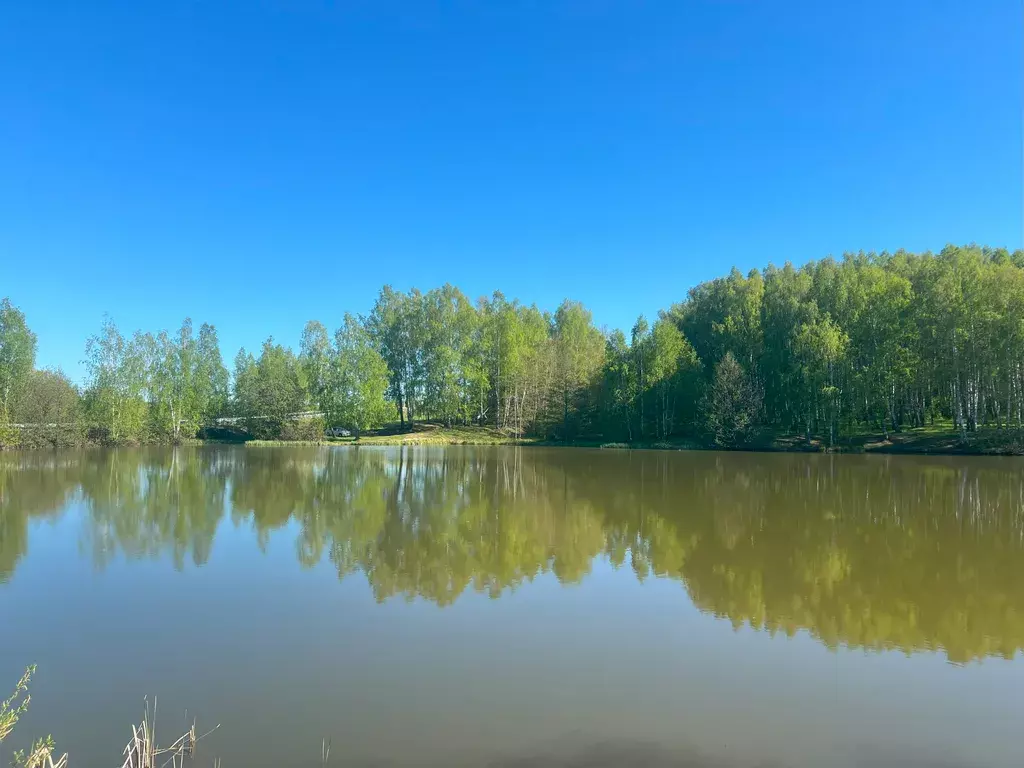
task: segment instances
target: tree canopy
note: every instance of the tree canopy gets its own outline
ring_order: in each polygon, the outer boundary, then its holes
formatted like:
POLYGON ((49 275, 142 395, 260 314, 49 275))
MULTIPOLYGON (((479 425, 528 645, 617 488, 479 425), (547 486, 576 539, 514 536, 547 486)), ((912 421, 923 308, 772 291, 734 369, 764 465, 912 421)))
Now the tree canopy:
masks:
MULTIPOLYGON (((964 441, 981 426, 1024 432, 1024 253, 972 246, 944 248, 940 253, 856 253, 809 263, 731 273, 690 288, 684 300, 659 313, 652 324, 640 316, 629 334, 597 327, 590 309, 568 298, 551 313, 496 293, 473 301, 450 283, 425 292, 384 287, 366 318, 347 314, 334 334, 316 320, 305 325, 298 352, 269 339, 256 355, 240 351, 231 377, 222 362, 214 327, 202 324, 197 337, 188 318, 178 331, 123 335, 109 317, 86 347, 87 376, 80 413, 92 431, 114 441, 189 437, 221 416, 239 418, 253 434, 269 437, 293 436, 296 416, 312 414, 325 425, 365 430, 396 420, 404 427, 419 421, 486 425, 514 436, 530 435, 563 440, 648 441, 682 436, 734 447, 764 435, 799 435, 831 446, 858 432, 892 433, 935 424, 951 425, 964 441)), ((23 395, 26 386, 53 383, 33 375, 35 340, 22 313, 6 299, 0 307, 0 413, 8 423, 16 403, 39 401, 23 395)))
POLYGON ((24 313, 12 305, 8 298, 4 298, 0 303, 0 426, 10 420, 11 408, 22 394, 34 366, 36 351, 36 336, 27 326, 24 313))

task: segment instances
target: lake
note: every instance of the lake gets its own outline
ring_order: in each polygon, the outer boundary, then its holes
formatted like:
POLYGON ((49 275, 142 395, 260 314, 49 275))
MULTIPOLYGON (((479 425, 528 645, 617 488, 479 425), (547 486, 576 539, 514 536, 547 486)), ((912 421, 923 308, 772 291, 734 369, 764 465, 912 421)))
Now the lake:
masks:
POLYGON ((254 766, 319 765, 324 738, 331 742, 331 766, 685 766, 689 768, 897 766, 1024 766, 1024 459, 622 451, 557 448, 198 448, 0 454, 0 699, 28 663, 39 664, 31 708, 0 756, 2 765, 29 737, 51 733, 76 766, 114 766, 147 697, 158 697, 158 734, 170 741, 195 717, 200 731, 221 727, 200 744, 199 765, 254 766))

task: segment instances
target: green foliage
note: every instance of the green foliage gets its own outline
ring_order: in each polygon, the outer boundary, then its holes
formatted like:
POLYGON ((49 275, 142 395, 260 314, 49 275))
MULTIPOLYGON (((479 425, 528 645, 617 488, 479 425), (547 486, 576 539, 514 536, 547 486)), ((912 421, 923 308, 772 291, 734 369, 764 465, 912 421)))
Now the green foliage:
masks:
POLYGON ((0 425, 10 421, 12 407, 21 395, 32 372, 36 353, 36 336, 28 327, 23 313, 5 297, 0 303, 0 425))
POLYGON ((706 403, 707 428, 716 445, 723 447, 737 447, 748 443, 756 424, 761 405, 760 396, 755 385, 731 352, 727 352, 716 367, 714 378, 709 390, 706 403))
POLYGON ((194 437, 201 428, 209 424, 215 416, 223 413, 227 398, 227 372, 221 357, 215 328, 207 323, 201 326, 198 338, 194 337, 192 321, 187 317, 179 331, 174 337, 163 331, 151 342, 147 336, 150 353, 148 357, 148 388, 150 412, 154 435, 177 439, 194 437))
POLYGON ((311 321, 306 324, 301 338, 299 359, 308 389, 311 405, 326 413, 328 422, 331 418, 331 408, 333 400, 330 396, 331 384, 331 361, 332 353, 330 341, 326 327, 321 322, 311 321))
POLYGON ((203 324, 197 337, 193 336, 193 324, 187 317, 178 332, 172 335, 164 331, 154 334, 137 331, 130 340, 124 338, 113 321, 106 317, 100 333, 88 340, 86 350, 87 384, 83 399, 85 417, 94 438, 115 443, 134 442, 151 438, 174 440, 194 437, 200 428, 207 425, 227 408, 228 374, 222 362, 215 327, 203 324))
MULTIPOLYGON (((11 445, 21 449, 49 449, 72 448, 82 446, 86 439, 86 433, 82 423, 64 424, 49 424, 22 426, 13 431, 11 445)), ((0 436, 4 428, 0 426, 0 436)), ((2 437, 0 437, 0 444, 2 444, 2 437)))
POLYGON ((255 406, 256 390, 255 386, 256 370, 256 359, 242 347, 236 355, 234 362, 233 389, 231 404, 231 414, 236 417, 244 417, 248 415, 248 411, 255 406))
POLYGON ((32 677, 35 673, 36 668, 33 664, 25 672, 16 685, 14 691, 9 698, 0 703, 0 742, 4 741, 10 734, 20 718, 24 715, 28 708, 31 699, 28 690, 32 677))
MULTIPOLYGON (((554 324, 536 308, 508 301, 499 293, 474 305, 457 288, 447 285, 424 294, 415 290, 402 295, 386 285, 365 325, 373 343, 386 364, 389 379, 388 392, 403 424, 417 418, 438 420, 448 425, 488 422, 505 431, 518 435, 546 430, 552 423, 563 423, 562 398, 556 398, 558 382, 573 384, 573 374, 568 368, 556 371, 554 324)), ((585 406, 591 394, 574 385, 565 394, 582 397, 578 405, 585 406)))
POLYGON ((51 735, 35 741, 28 751, 22 750, 15 751, 12 755, 12 768, 48 768, 52 764, 50 757, 55 748, 55 743, 51 735))
POLYGON ((345 313, 343 325, 336 331, 330 380, 331 419, 334 425, 346 427, 357 432, 377 427, 395 417, 395 407, 385 398, 389 385, 387 364, 382 356, 373 345, 370 334, 366 327, 350 314, 345 313))
POLYGON ((550 322, 535 306, 526 307, 515 301, 510 302, 498 291, 489 300, 481 300, 479 311, 482 317, 482 335, 481 348, 486 356, 483 365, 484 374, 490 385, 486 407, 481 409, 485 415, 493 413, 493 426, 518 437, 529 431, 541 431, 540 426, 548 401, 547 394, 553 382, 552 363, 554 352, 550 337, 550 322))
POLYGON ((605 363, 601 385, 602 418, 601 427, 603 434, 608 435, 632 437, 632 414, 631 409, 635 391, 631 363, 631 351, 621 330, 616 330, 609 335, 606 341, 605 363))
POLYGON ((638 421, 637 429, 640 439, 646 438, 647 415, 645 406, 648 402, 648 388, 650 376, 652 346, 649 337, 649 325, 645 317, 640 315, 631 330, 631 347, 629 356, 632 367, 630 381, 630 387, 627 395, 630 399, 635 401, 638 421))
POLYGON ((9 423, 0 422, 0 448, 16 447, 20 447, 22 439, 22 430, 9 423))
POLYGON ((192 400, 195 419, 200 426, 210 424, 216 417, 224 414, 227 408, 229 393, 229 375, 222 358, 216 327, 204 322, 200 329, 195 349, 194 366, 192 377, 193 387, 192 400))
POLYGON ((763 353, 764 328, 762 323, 765 283, 760 273, 753 271, 745 278, 734 267, 729 276, 698 285, 690 290, 687 301, 673 308, 672 313, 695 349, 699 358, 708 365, 707 374, 711 374, 714 370, 709 366, 731 352, 740 364, 749 368, 754 365, 763 353))
POLYGON ((1014 257, 1002 250, 949 246, 939 254, 848 254, 840 260, 827 259, 796 269, 788 264, 743 278, 739 273, 695 287, 686 301, 670 312, 697 352, 705 370, 725 352, 732 352, 764 396, 763 422, 774 432, 825 435, 831 444, 863 427, 886 435, 951 419, 965 440, 982 425, 1021 431, 1024 419, 1024 271, 1014 257))
POLYGON ((417 411, 417 397, 422 381, 422 357, 418 352, 421 333, 420 320, 422 297, 417 290, 407 295, 396 291, 390 286, 383 286, 366 325, 368 331, 389 370, 389 391, 399 413, 399 418, 404 426, 407 419, 411 424, 417 411))
POLYGON ((864 431, 880 432, 887 441, 902 431, 951 420, 965 446, 982 427, 1024 433, 1024 256, 972 245, 928 253, 849 254, 796 267, 789 264, 725 276, 696 286, 651 325, 641 316, 630 333, 599 331, 585 306, 567 299, 551 314, 496 293, 474 303, 454 286, 404 293, 385 285, 368 318, 349 318, 335 334, 314 320, 303 331, 299 354, 269 341, 256 358, 243 352, 237 357, 231 390, 213 326, 203 325, 196 338, 188 318, 176 334, 138 332, 127 340, 109 319, 86 346, 87 386, 81 399, 61 373, 32 372, 35 339, 9 301, 0 305, 0 423, 30 423, 32 430, 0 427, 0 444, 65 444, 87 424, 92 438, 113 442, 187 439, 225 415, 239 416, 252 435, 277 440, 289 419, 313 411, 329 425, 365 430, 396 418, 411 430, 417 421, 492 427, 509 435, 602 442, 692 439, 709 426, 701 404, 719 402, 715 440, 746 439, 755 420, 769 433, 835 446, 864 431), (717 382, 718 367, 728 356, 745 374, 717 382), (63 425, 53 435, 38 425, 63 425))
MULTIPOLYGON (((14 693, 6 700, 0 703, 0 742, 4 741, 11 733, 19 720, 27 711, 31 698, 28 692, 29 685, 37 667, 33 664, 25 672, 16 685, 14 693)), ((34 742, 28 750, 17 750, 12 755, 12 768, 45 768, 53 765, 50 757, 56 747, 52 736, 47 736, 34 742)), ((67 765, 63 760, 60 764, 67 765)))
POLYGON ((248 430, 254 436, 261 439, 280 439, 286 424, 294 415, 302 412, 306 405, 305 378, 299 361, 291 350, 274 342, 271 337, 264 342, 259 359, 255 359, 242 350, 236 358, 235 387, 235 413, 244 419, 248 430))
POLYGON ((802 325, 797 333, 794 343, 795 356, 799 366, 803 383, 802 400, 806 408, 806 430, 809 437, 822 418, 828 423, 830 444, 834 443, 843 404, 843 389, 842 372, 845 365, 850 339, 827 314, 825 317, 802 325))
POLYGON ((593 326, 592 315, 581 303, 565 300, 555 313, 552 334, 555 358, 555 373, 557 381, 557 394, 562 410, 561 436, 570 439, 584 431, 592 418, 592 391, 604 363, 605 341, 600 332, 593 326))
POLYGON ((104 322, 100 333, 87 341, 85 362, 88 374, 85 405, 89 421, 97 428, 101 437, 114 442, 135 441, 144 437, 148 411, 145 395, 148 383, 148 367, 154 344, 153 339, 139 332, 129 341, 123 337, 109 316, 104 322))
POLYGON ((54 370, 34 370, 30 373, 19 398, 15 401, 12 412, 12 420, 19 424, 49 425, 63 427, 78 427, 81 420, 81 396, 77 388, 61 369, 54 370))
POLYGON ((474 390, 478 385, 479 365, 474 365, 478 324, 477 313, 466 297, 450 284, 424 294, 421 306, 421 359, 423 363, 423 410, 450 425, 457 422, 464 423, 473 415, 474 390))
POLYGON ((290 419, 282 423, 280 430, 279 439, 283 441, 318 442, 323 440, 325 431, 325 422, 323 418, 317 417, 290 419))
POLYGON ((655 323, 650 339, 651 353, 650 353, 648 386, 653 390, 656 402, 654 412, 657 419, 657 435, 665 439, 675 431, 677 416, 682 408, 684 423, 691 423, 696 415, 693 406, 699 397, 701 366, 695 350, 676 325, 667 316, 663 316, 655 323))

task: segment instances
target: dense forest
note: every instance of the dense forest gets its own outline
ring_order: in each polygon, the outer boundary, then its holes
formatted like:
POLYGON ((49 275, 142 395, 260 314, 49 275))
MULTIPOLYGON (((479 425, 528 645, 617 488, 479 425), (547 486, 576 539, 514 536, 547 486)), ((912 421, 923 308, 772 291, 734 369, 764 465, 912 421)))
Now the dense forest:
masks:
POLYGON ((964 439, 983 426, 1019 432, 1024 424, 1024 251, 950 246, 938 253, 859 254, 729 275, 692 287, 685 299, 649 321, 641 316, 628 334, 597 328, 587 307, 567 299, 553 313, 496 294, 473 301, 453 286, 403 293, 385 285, 368 316, 345 315, 333 334, 319 321, 306 324, 298 352, 268 339, 256 353, 239 350, 230 374, 222 358, 215 328, 186 320, 177 332, 123 334, 109 318, 85 348, 87 379, 80 389, 60 371, 34 369, 36 341, 23 314, 5 298, 0 308, 0 444, 59 444, 87 439, 99 442, 172 441, 196 436, 204 427, 227 423, 257 438, 318 439, 326 426, 363 431, 393 422, 407 428, 418 422, 486 425, 513 437, 536 436, 557 440, 654 441, 684 436, 722 446, 743 446, 766 434, 799 435, 832 446, 850 434, 869 431, 885 436, 913 427, 947 425, 964 439))

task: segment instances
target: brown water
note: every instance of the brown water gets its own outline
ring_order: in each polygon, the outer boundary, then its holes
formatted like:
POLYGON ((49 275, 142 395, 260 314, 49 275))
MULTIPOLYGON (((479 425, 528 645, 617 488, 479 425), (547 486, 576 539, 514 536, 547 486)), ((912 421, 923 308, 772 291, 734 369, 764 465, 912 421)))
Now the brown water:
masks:
POLYGON ((51 732, 76 766, 113 766, 147 695, 158 697, 161 733, 169 737, 187 718, 221 728, 200 745, 201 766, 220 756, 224 768, 319 764, 323 738, 332 740, 331 765, 623 766, 1024 766, 1024 460, 645 452, 515 448, 387 449, 203 448, 0 455, 0 682, 8 689, 28 662, 40 664, 31 709, 0 756, 2 765, 26 738, 51 732))

